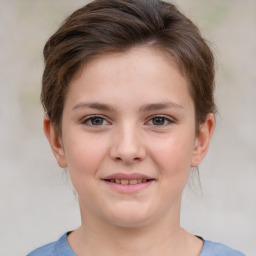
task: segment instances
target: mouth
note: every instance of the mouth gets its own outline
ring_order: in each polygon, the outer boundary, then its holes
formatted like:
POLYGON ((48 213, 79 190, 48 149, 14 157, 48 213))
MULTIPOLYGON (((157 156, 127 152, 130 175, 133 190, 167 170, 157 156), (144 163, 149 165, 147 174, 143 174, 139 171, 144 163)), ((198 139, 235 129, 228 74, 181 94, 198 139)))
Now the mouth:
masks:
POLYGON ((103 179, 108 182, 120 184, 125 185, 133 185, 149 182, 155 180, 153 179, 103 179))
POLYGON ((156 179, 147 176, 142 174, 137 173, 129 174, 119 173, 115 173, 102 179, 105 183, 107 185, 116 191, 122 193, 135 193, 145 189, 153 184, 156 179))

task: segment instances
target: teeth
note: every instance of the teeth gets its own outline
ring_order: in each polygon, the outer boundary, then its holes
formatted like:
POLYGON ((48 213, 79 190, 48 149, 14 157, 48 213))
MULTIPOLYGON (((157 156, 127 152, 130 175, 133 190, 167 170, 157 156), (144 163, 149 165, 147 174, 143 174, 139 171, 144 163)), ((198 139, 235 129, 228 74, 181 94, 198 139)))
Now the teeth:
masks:
POLYGON ((143 182, 144 183, 148 181, 147 179, 135 179, 131 180, 117 179, 111 179, 108 181, 115 183, 126 185, 135 185, 143 182))
POLYGON ((139 182, 136 180, 130 180, 129 184, 132 185, 137 184, 139 182))
POLYGON ((129 181, 127 180, 121 180, 121 184, 125 184, 125 185, 129 184, 129 181))

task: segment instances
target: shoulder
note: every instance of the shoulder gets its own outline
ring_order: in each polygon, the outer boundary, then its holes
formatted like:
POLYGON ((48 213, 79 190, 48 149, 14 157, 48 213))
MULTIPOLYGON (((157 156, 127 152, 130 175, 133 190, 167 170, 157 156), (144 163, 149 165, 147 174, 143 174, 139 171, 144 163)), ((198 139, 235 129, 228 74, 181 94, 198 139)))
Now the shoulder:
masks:
POLYGON ((225 245, 221 243, 211 242, 213 241, 204 240, 204 245, 202 251, 199 256, 245 256, 244 254, 225 245))
POLYGON ((52 243, 47 244, 34 250, 26 256, 54 256, 58 255, 56 253, 55 247, 56 249, 56 242, 52 242, 52 243))
POLYGON ((67 237, 67 233, 66 233, 56 241, 45 245, 34 250, 26 256, 28 256, 70 256, 76 256, 69 246, 66 237, 67 237))

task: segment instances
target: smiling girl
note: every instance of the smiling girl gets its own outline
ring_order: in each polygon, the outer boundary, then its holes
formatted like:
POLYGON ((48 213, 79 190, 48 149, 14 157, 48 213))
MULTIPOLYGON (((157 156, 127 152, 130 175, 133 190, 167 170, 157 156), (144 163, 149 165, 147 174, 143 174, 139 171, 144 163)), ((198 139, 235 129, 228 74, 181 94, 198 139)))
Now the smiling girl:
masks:
POLYGON ((46 44, 44 49, 45 65, 41 98, 46 114, 44 120, 44 130, 59 166, 63 168, 68 168, 72 182, 78 194, 81 216, 81 226, 76 230, 66 233, 58 240, 33 251, 29 256, 76 256, 105 255, 168 256, 242 256, 240 252, 233 250, 222 244, 210 242, 187 232, 180 225, 180 212, 182 192, 188 179, 190 169, 199 165, 207 152, 215 122, 215 108, 213 95, 214 85, 214 60, 211 52, 195 25, 171 4, 160 1, 146 0, 96 0, 72 14, 46 44))

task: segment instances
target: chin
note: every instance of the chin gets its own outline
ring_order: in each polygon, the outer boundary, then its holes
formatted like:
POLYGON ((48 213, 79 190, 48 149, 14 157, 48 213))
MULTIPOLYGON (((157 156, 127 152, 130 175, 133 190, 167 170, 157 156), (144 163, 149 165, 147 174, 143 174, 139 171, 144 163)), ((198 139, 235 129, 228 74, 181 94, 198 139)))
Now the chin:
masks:
POLYGON ((134 208, 130 208, 129 210, 123 210, 112 212, 111 216, 109 220, 113 225, 123 228, 136 227, 140 227, 144 226, 150 222, 151 217, 148 211, 143 211, 142 209, 138 209, 134 210, 134 208))
POLYGON ((120 228, 137 228, 142 227, 148 224, 149 221, 146 219, 137 219, 131 218, 129 219, 118 219, 112 220, 112 224, 120 228))

